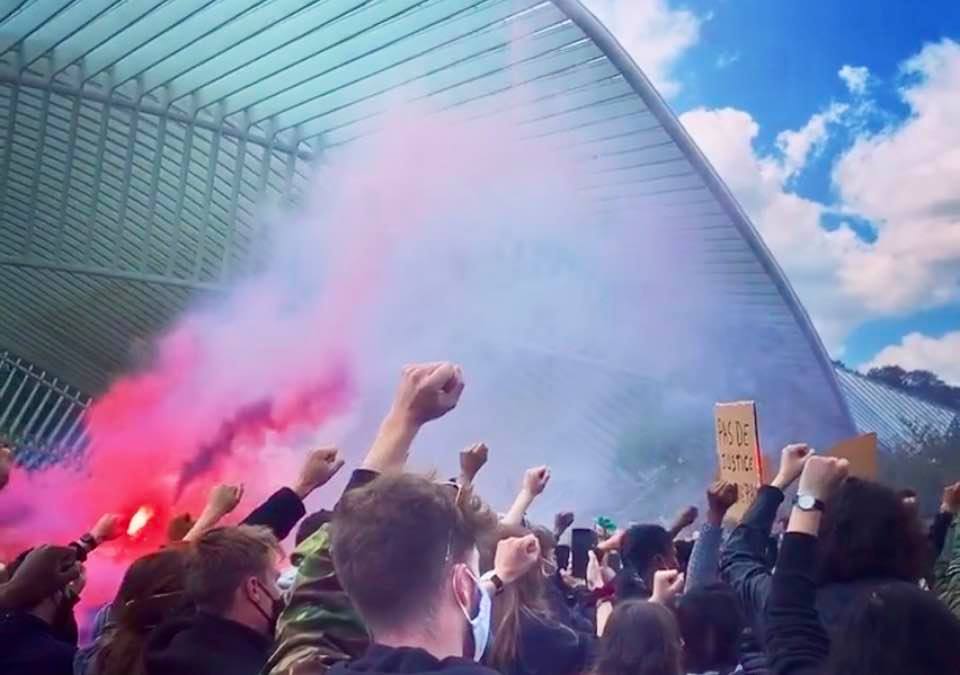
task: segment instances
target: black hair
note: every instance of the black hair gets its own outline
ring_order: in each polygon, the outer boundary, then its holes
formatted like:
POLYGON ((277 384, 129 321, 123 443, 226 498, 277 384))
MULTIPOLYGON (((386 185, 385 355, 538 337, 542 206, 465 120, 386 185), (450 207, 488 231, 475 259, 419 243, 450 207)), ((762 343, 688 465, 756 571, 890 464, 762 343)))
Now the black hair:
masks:
POLYGON ((735 666, 739 660, 737 647, 745 622, 737 596, 727 585, 717 583, 688 591, 679 597, 676 608, 677 621, 684 641, 685 670, 697 673, 735 666))
POLYGON ((947 673, 960 673, 960 620, 934 595, 911 584, 899 583, 885 586, 866 596, 856 603, 832 641, 831 652, 824 675, 943 675, 947 673))
POLYGON ((923 577, 929 557, 929 544, 919 521, 890 487, 852 477, 847 479, 827 502, 819 534, 820 541, 817 573, 820 584, 848 582, 866 578, 903 580, 913 582, 923 577))
POLYGON ((652 524, 643 524, 630 527, 624 536, 623 555, 624 564, 629 566, 646 581, 650 584, 651 571, 655 557, 669 555, 673 550, 673 539, 666 529, 661 526, 652 524))

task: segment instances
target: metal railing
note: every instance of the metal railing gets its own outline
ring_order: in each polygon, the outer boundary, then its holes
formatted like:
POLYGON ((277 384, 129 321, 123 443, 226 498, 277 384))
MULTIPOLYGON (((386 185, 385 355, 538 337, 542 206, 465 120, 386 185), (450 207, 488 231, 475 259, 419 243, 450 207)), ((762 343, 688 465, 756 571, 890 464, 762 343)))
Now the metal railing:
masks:
POLYGON ((0 435, 12 445, 18 462, 28 468, 35 468, 74 457, 82 453, 88 442, 84 420, 92 399, 78 389, 60 381, 57 377, 5 350, 0 352, 0 435))

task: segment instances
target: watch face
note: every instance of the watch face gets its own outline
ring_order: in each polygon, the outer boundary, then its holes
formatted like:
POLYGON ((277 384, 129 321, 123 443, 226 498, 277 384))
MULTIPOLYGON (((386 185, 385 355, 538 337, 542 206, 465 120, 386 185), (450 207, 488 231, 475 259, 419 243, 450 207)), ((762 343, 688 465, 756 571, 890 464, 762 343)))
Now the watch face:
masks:
POLYGON ((816 505, 816 500, 813 496, 809 495, 799 495, 797 498, 797 504, 800 509, 805 510, 813 510, 816 505))

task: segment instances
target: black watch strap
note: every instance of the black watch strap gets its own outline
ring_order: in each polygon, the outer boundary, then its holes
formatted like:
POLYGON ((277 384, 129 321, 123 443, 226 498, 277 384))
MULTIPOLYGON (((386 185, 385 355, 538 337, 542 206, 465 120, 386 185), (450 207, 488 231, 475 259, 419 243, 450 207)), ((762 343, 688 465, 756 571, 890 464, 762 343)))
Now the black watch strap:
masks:
POLYGON ((493 585, 495 589, 495 595, 499 595, 504 591, 505 585, 502 580, 495 572, 491 571, 483 576, 483 580, 489 580, 493 585))
POLYGON ((825 509, 825 503, 821 500, 816 498, 811 495, 797 494, 793 501, 794 506, 795 506, 803 511, 818 511, 823 512, 825 509))

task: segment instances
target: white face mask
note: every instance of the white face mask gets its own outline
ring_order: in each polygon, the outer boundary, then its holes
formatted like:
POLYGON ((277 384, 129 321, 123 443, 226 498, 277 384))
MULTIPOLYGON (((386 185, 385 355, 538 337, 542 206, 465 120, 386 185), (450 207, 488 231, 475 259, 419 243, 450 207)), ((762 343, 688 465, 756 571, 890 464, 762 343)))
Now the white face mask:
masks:
POLYGON ((492 598, 471 571, 470 575, 474 582, 480 597, 479 603, 475 617, 471 617, 468 608, 461 608, 470 625, 474 644, 474 661, 480 662, 484 653, 490 638, 492 607, 492 598))

